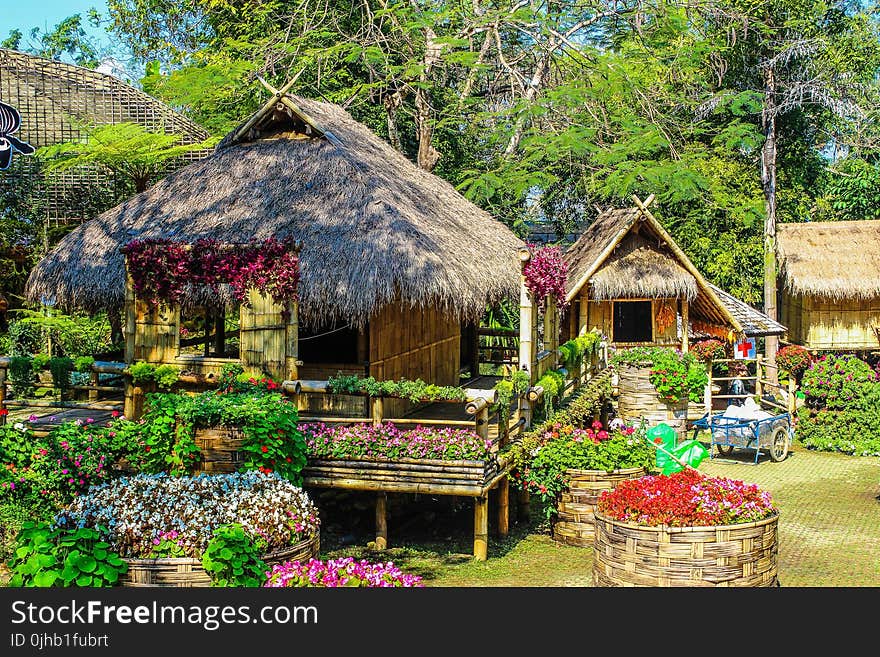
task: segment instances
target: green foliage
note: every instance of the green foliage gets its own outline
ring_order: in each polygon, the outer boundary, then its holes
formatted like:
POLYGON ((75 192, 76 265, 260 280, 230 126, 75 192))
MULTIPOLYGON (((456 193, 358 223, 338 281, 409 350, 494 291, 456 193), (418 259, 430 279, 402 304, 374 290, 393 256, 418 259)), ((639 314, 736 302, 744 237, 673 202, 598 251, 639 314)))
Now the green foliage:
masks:
POLYGON ((239 523, 226 524, 216 528, 202 556, 202 565, 211 577, 213 587, 259 587, 266 581, 267 564, 260 558, 260 548, 239 523))
POLYGON ((844 410, 859 402, 872 392, 877 382, 875 372, 866 361, 852 355, 842 355, 828 354, 813 362, 803 375, 801 381, 801 389, 805 395, 807 406, 817 409, 824 408, 836 410, 844 410))
POLYGON ((28 356, 14 356, 11 357, 7 368, 11 390, 13 397, 20 399, 26 398, 32 395, 34 391, 34 376, 33 359, 28 356))
POLYGON ((89 528, 54 528, 48 523, 25 522, 18 537, 16 549, 9 565, 12 575, 8 585, 16 587, 104 587, 116 585, 121 574, 127 573, 127 563, 109 549, 110 545, 102 540, 99 531, 89 528))
POLYGON ((823 409, 812 409, 805 406, 798 409, 797 416, 796 436, 799 442, 809 449, 842 453, 855 456, 880 456, 880 385, 876 384, 857 402, 843 410, 823 409))
POLYGON ((54 516, 56 509, 37 497, 29 497, 25 499, 20 498, 15 500, 0 501, 0 562, 6 563, 14 553, 17 543, 18 536, 25 522, 32 521, 50 522, 54 516))
POLYGON ((209 148, 215 145, 217 140, 212 138, 198 144, 184 144, 179 134, 160 132, 151 132, 137 123, 124 122, 97 126, 80 126, 87 137, 84 141, 74 141, 48 145, 37 150, 36 156, 42 159, 48 174, 57 173, 80 167, 96 167, 104 169, 132 181, 137 192, 144 191, 155 179, 159 178, 171 161, 193 151, 209 148))
POLYGON ((17 321, 10 323, 10 333, 13 337, 13 353, 17 355, 26 355, 46 349, 47 341, 51 338, 53 349, 53 355, 66 356, 73 358, 80 356, 89 356, 109 350, 113 347, 110 337, 110 325, 106 314, 89 315, 79 314, 67 315, 54 310, 49 314, 42 312, 24 309, 17 309, 17 321))
POLYGON ((173 475, 189 474, 195 469, 201 457, 194 435, 195 429, 218 426, 240 428, 244 440, 240 450, 243 454, 242 471, 258 469, 264 472, 276 472, 299 486, 302 481, 301 471, 306 463, 306 448, 304 436, 297 428, 298 414, 296 406, 279 393, 268 392, 252 386, 248 392, 207 391, 196 395, 169 393, 148 393, 146 411, 139 422, 122 420, 114 424, 114 431, 121 432, 141 447, 136 460, 142 470, 148 473, 168 472, 173 475))
POLYGON ((705 368, 691 352, 683 354, 674 349, 662 347, 636 347, 618 351, 612 358, 612 364, 616 366, 624 364, 646 367, 650 367, 650 380, 660 397, 670 403, 675 404, 684 399, 696 402, 703 400, 705 386, 708 382, 708 374, 705 368))
POLYGON ((51 356, 49 354, 41 353, 35 353, 32 358, 32 367, 35 373, 36 373, 42 370, 47 369, 51 360, 51 356))
POLYGON ((371 376, 363 378, 353 375, 338 374, 328 379, 328 391, 334 394, 364 394, 374 397, 394 397, 408 400, 414 403, 433 401, 465 401, 467 397, 466 391, 462 388, 454 386, 439 386, 435 384, 429 384, 420 379, 410 380, 402 378, 396 381, 390 380, 378 380, 371 376))
POLYGON ((498 398, 492 410, 499 412, 499 421, 502 426, 506 426, 509 422, 511 411, 511 406, 514 400, 519 398, 528 391, 530 383, 530 378, 527 371, 515 369, 498 381, 494 387, 498 394, 498 398))
POLYGON ((151 383, 155 383, 158 388, 163 389, 170 389, 173 385, 177 383, 180 371, 178 368, 170 364, 162 364, 157 366, 146 362, 140 361, 134 363, 127 368, 127 372, 132 376, 133 382, 137 385, 141 385, 151 383))
POLYGON ((84 373, 88 373, 95 362, 95 359, 91 356, 80 356, 74 359, 74 368, 77 372, 84 373))
POLYGON ((54 387, 63 394, 69 389, 71 384, 70 375, 74 368, 74 362, 71 358, 63 357, 54 357, 50 359, 48 364, 52 377, 54 387))

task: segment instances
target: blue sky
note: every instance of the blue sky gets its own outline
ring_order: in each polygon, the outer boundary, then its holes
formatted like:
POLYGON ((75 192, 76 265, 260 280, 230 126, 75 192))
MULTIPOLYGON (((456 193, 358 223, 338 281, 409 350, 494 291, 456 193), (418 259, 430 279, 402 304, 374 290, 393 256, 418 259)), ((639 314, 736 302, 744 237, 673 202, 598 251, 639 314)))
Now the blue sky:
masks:
MULTIPOLYGON (((36 0, 0 0, 0 40, 6 38, 11 30, 20 29, 26 37, 32 27, 38 27, 42 30, 51 29, 64 18, 77 13, 81 13, 85 22, 87 11, 92 7, 96 8, 103 16, 107 13, 105 0, 36 0)), ((91 34, 100 35, 102 30, 95 31, 86 23, 84 27, 91 34)))

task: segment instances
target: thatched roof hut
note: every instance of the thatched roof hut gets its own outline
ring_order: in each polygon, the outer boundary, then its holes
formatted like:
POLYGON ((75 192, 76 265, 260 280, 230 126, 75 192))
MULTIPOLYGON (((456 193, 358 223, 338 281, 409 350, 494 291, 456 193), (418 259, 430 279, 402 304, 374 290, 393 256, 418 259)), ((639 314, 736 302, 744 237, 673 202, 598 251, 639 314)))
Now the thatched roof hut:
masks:
POLYGON ((636 199, 635 207, 608 210, 602 213, 564 253, 569 269, 566 290, 567 300, 575 305, 569 316, 571 334, 597 327, 607 334, 613 343, 635 343, 680 344, 686 349, 688 338, 727 334, 730 330, 741 336, 782 334, 786 328, 708 282, 647 208, 647 204, 636 199), (640 330, 631 330, 633 323, 645 324, 640 330))
POLYGON ((167 237, 191 242, 205 236, 233 244, 255 239, 293 237, 301 241, 300 319, 305 325, 316 325, 339 319, 361 326, 382 307, 396 301, 405 307, 430 306, 461 319, 474 319, 483 314, 486 304, 518 295, 520 270, 517 250, 524 244, 505 226, 460 195, 448 182, 419 168, 336 105, 286 95, 270 103, 224 139, 211 157, 189 164, 148 189, 72 231, 35 267, 25 290, 30 301, 53 295, 61 307, 119 310, 124 304, 124 260, 119 248, 134 238, 167 237))
POLYGON ((880 345, 880 220, 853 220, 834 222, 811 222, 777 225, 778 304, 782 321, 789 327, 789 341, 815 349, 877 349, 880 345))

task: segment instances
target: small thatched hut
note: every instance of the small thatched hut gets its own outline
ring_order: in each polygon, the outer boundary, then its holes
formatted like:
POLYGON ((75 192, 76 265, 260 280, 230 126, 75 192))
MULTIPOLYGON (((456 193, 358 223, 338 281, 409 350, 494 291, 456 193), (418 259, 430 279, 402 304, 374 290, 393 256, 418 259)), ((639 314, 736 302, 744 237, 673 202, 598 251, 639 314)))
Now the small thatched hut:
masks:
POLYGON ((119 312, 126 303, 125 259, 119 249, 134 238, 170 238, 190 242, 209 237, 225 243, 243 243, 250 239, 293 238, 301 241, 298 316, 291 319, 269 300, 250 309, 233 307, 227 299, 197 295, 162 313, 128 307, 126 360, 174 363, 205 374, 232 360, 240 360, 247 368, 281 378, 325 379, 339 372, 369 374, 379 379, 419 378, 442 385, 459 384, 462 325, 477 322, 489 304, 518 294, 520 275, 518 249, 524 245, 508 228, 465 199, 449 183, 417 167, 338 106, 280 93, 218 145, 212 156, 178 170, 144 192, 79 227, 63 239, 33 270, 25 291, 32 302, 51 294, 62 307, 119 312))
POLYGON ((777 227, 778 300, 781 321, 788 327, 787 341, 815 350, 877 350, 880 346, 880 220, 855 220, 851 221, 782 224, 777 227))
POLYGON ((737 338, 783 334, 785 328, 762 313, 708 282, 643 203, 636 199, 637 205, 630 208, 608 210, 602 213, 563 254, 568 265, 567 298, 571 305, 562 323, 563 339, 597 328, 607 335, 612 346, 678 346, 685 352, 691 340, 710 336, 727 337, 731 331, 737 338))

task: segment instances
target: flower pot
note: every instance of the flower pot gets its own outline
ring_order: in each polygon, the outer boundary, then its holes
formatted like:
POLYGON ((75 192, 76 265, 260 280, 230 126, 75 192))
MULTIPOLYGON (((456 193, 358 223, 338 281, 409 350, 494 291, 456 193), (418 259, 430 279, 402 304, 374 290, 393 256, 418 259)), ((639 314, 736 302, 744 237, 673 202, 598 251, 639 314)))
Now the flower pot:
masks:
POLYGON ((618 369, 619 384, 618 415, 628 423, 637 425, 643 417, 650 428, 662 422, 672 427, 676 431, 678 443, 685 438, 689 405, 689 399, 685 398, 673 403, 660 397, 650 379, 651 366, 623 364, 618 369))
POLYGON ((610 470, 587 470, 567 469, 565 477, 567 491, 562 493, 557 504, 557 516, 552 529, 552 536, 555 541, 573 546, 593 547, 595 536, 594 516, 600 492, 613 490, 621 481, 640 477, 648 474, 645 467, 610 470))
MULTIPOLYGON (((120 584, 125 587, 211 587, 210 575, 204 570, 199 559, 184 557, 169 557, 167 558, 143 559, 128 558, 124 559, 128 566, 128 570, 120 579, 120 584)), ((313 536, 286 547, 261 555, 268 567, 288 561, 306 561, 317 556, 320 548, 320 533, 316 531, 313 536)))
POLYGON ((596 530, 593 560, 593 586, 690 587, 765 587, 778 586, 778 512, 759 521, 723 526, 644 526, 612 519, 597 512, 595 518, 596 530))

